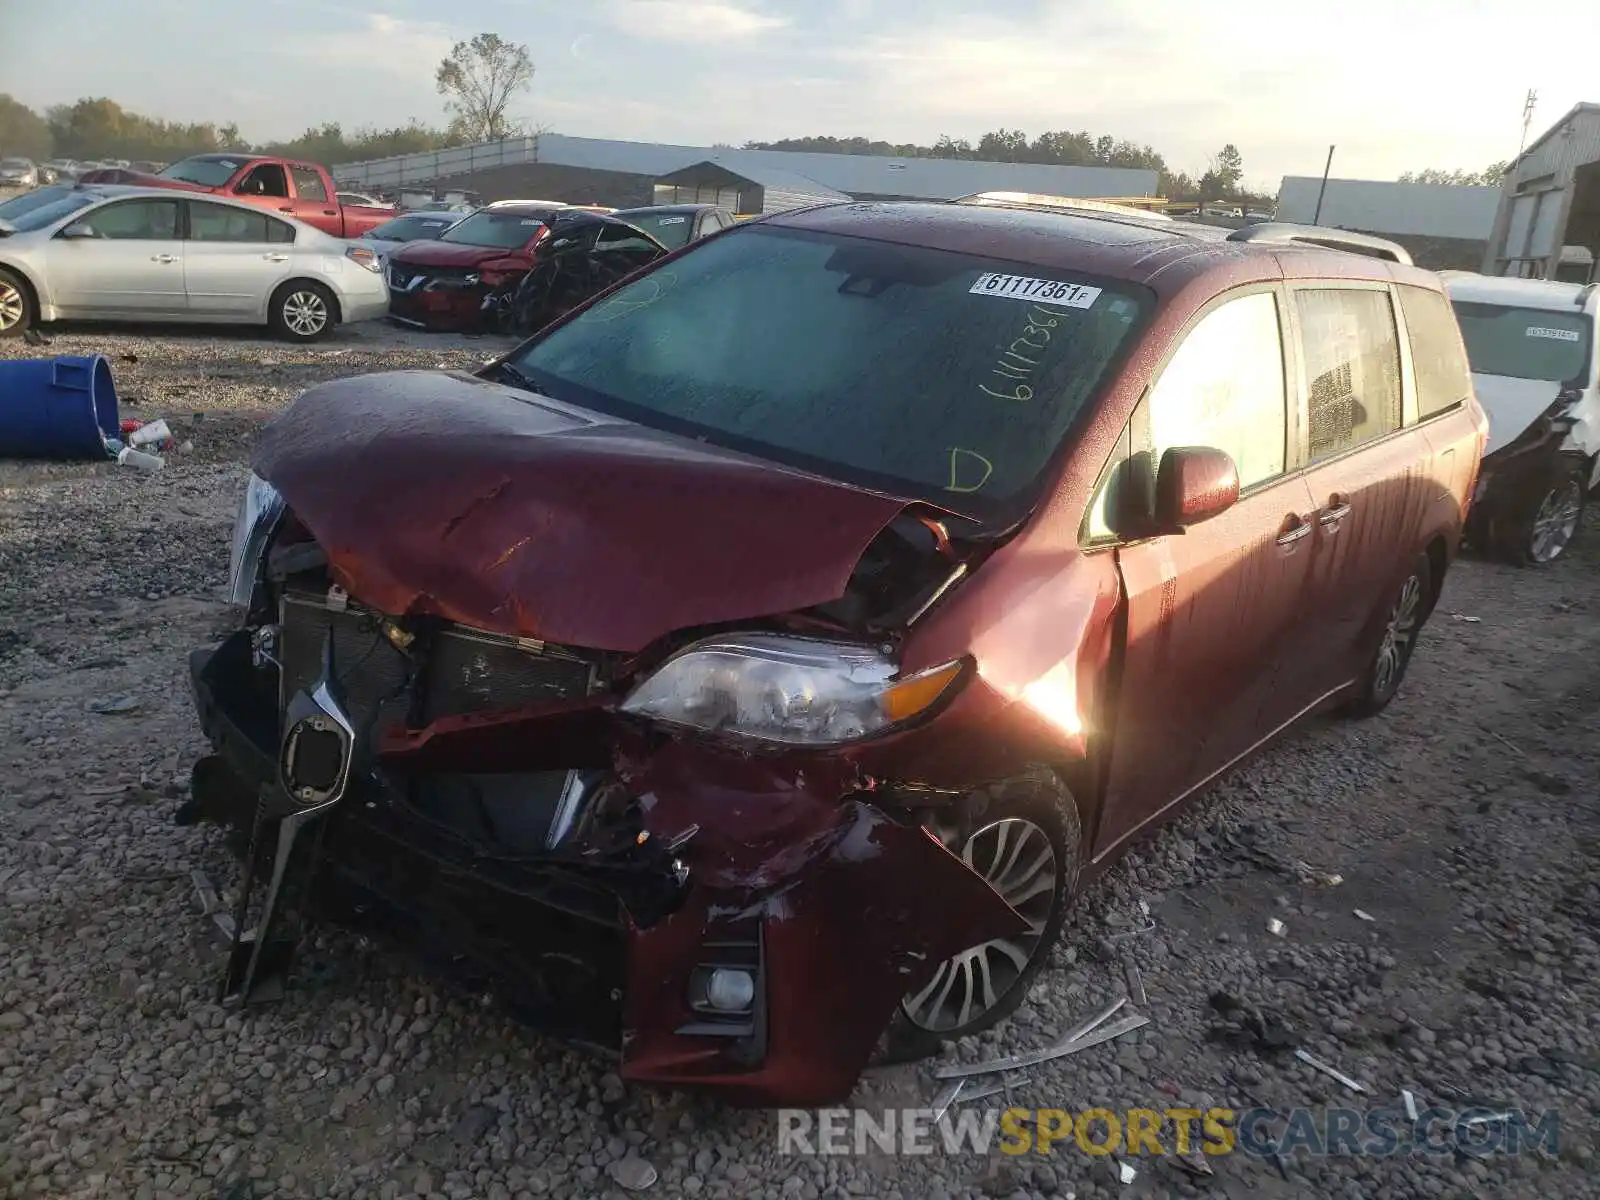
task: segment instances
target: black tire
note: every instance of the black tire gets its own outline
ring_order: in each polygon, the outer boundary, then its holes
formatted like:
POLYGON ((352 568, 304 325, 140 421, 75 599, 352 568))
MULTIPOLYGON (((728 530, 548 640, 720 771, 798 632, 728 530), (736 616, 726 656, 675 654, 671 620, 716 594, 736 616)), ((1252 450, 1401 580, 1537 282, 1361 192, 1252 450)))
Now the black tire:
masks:
POLYGON ((922 1004, 915 993, 904 998, 887 1032, 886 1057, 891 1062, 929 1057, 946 1042, 982 1032, 1017 1011, 1058 940, 1067 909, 1076 894, 1081 863, 1082 833, 1077 805, 1071 793, 1052 769, 1038 767, 984 789, 971 798, 956 850, 1036 925, 1037 932, 1012 941, 1004 951, 997 942, 969 950, 942 965, 922 992, 922 1004), (978 980, 970 964, 986 954, 987 975, 997 1001, 962 1020, 957 992, 971 998, 978 980), (1042 855, 1045 842, 1051 850, 1054 879, 1048 889, 1026 899, 1012 899, 1026 892, 1031 873, 1017 873, 1042 855), (950 997, 943 1004, 935 1005, 947 977, 951 979, 950 997), (996 880, 984 867, 991 857, 1002 865, 996 880), (1020 837, 1039 841, 1039 851, 1027 850, 1028 841, 1011 840, 1020 837), (1018 967, 1014 955, 1024 951, 1027 960, 1018 967), (1002 886, 1008 878, 1018 880, 1013 888, 1002 886))
POLYGON ((1416 558, 1404 580, 1385 602, 1382 637, 1362 681, 1360 692, 1340 709, 1344 715, 1359 718, 1372 717, 1383 711, 1398 693, 1421 631, 1431 611, 1434 595, 1433 567, 1428 556, 1420 553, 1416 558))
POLYGON ((337 304, 331 292, 322 284, 306 280, 292 280, 276 289, 269 305, 269 325, 276 336, 295 343, 310 343, 325 337, 338 321, 337 304))
POLYGON ((0 269, 0 339, 19 336, 33 327, 37 319, 37 313, 30 288, 19 276, 7 270, 0 269))
POLYGON ((1581 455, 1563 453, 1553 457, 1547 468, 1534 477, 1501 511, 1489 516, 1487 542, 1491 555, 1505 562, 1522 567, 1548 566, 1564 557, 1580 533, 1587 496, 1588 463, 1581 455))

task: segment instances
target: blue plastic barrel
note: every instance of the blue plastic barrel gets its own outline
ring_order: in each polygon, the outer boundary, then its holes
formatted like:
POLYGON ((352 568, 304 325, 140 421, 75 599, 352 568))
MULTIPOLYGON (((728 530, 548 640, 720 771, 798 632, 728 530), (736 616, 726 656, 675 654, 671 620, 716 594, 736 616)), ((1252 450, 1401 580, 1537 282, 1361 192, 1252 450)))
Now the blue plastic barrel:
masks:
POLYGON ((108 456, 103 439, 120 437, 119 410, 110 365, 102 355, 23 360, 0 359, 0 457, 75 459, 103 459, 108 456))

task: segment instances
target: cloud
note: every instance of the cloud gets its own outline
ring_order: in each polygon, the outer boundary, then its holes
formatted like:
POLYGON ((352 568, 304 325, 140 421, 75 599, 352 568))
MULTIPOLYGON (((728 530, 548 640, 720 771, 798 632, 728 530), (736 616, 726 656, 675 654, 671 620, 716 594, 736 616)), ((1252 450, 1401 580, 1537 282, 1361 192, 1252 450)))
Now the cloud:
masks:
POLYGON ((615 29, 638 39, 709 45, 748 41, 791 25, 789 18, 760 11, 739 4, 717 0, 611 0, 602 11, 605 19, 615 29))
POLYGON ((304 61, 338 67, 341 71, 358 70, 397 76, 412 82, 419 79, 431 82, 435 68, 459 39, 449 27, 439 22, 413 20, 379 12, 358 14, 355 29, 301 34, 278 45, 279 52, 304 61))

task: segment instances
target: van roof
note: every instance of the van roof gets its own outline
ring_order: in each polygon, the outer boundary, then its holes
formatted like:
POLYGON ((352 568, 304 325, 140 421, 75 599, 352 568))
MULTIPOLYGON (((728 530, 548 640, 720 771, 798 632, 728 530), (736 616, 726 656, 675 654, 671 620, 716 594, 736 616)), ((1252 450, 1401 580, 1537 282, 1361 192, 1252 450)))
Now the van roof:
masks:
POLYGON ((1600 298, 1600 290, 1580 284, 1547 280, 1492 276, 1463 272, 1452 271, 1441 273, 1451 298, 1475 302, 1510 305, 1534 309, 1594 311, 1600 298))
POLYGON ((838 202, 790 210, 762 217, 763 223, 940 249, 1128 280, 1168 295, 1203 275, 1219 274, 1218 287, 1290 277, 1326 277, 1407 282, 1437 290, 1440 282, 1434 273, 1360 253, 1298 242, 1229 240, 1230 230, 1141 214, 911 201, 838 202))

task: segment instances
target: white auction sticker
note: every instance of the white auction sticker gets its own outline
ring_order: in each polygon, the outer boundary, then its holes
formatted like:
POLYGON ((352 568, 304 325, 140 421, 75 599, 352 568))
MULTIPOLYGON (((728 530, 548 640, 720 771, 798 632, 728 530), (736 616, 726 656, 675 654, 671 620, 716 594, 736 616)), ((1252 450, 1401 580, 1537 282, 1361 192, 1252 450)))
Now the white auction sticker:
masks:
POLYGON ((686 218, 681 216, 675 217, 664 217, 659 220, 658 224, 664 226, 685 223, 686 218))
POLYGON ((1101 289, 1063 281, 996 273, 985 273, 978 278, 968 291, 973 294, 989 295, 1037 302, 1050 305, 1086 309, 1093 305, 1101 293, 1101 289))
POLYGON ((1527 327, 1525 336, 1532 338, 1538 338, 1558 340, 1569 342, 1576 342, 1580 340, 1580 335, 1579 331, 1559 329, 1547 327, 1527 327))

